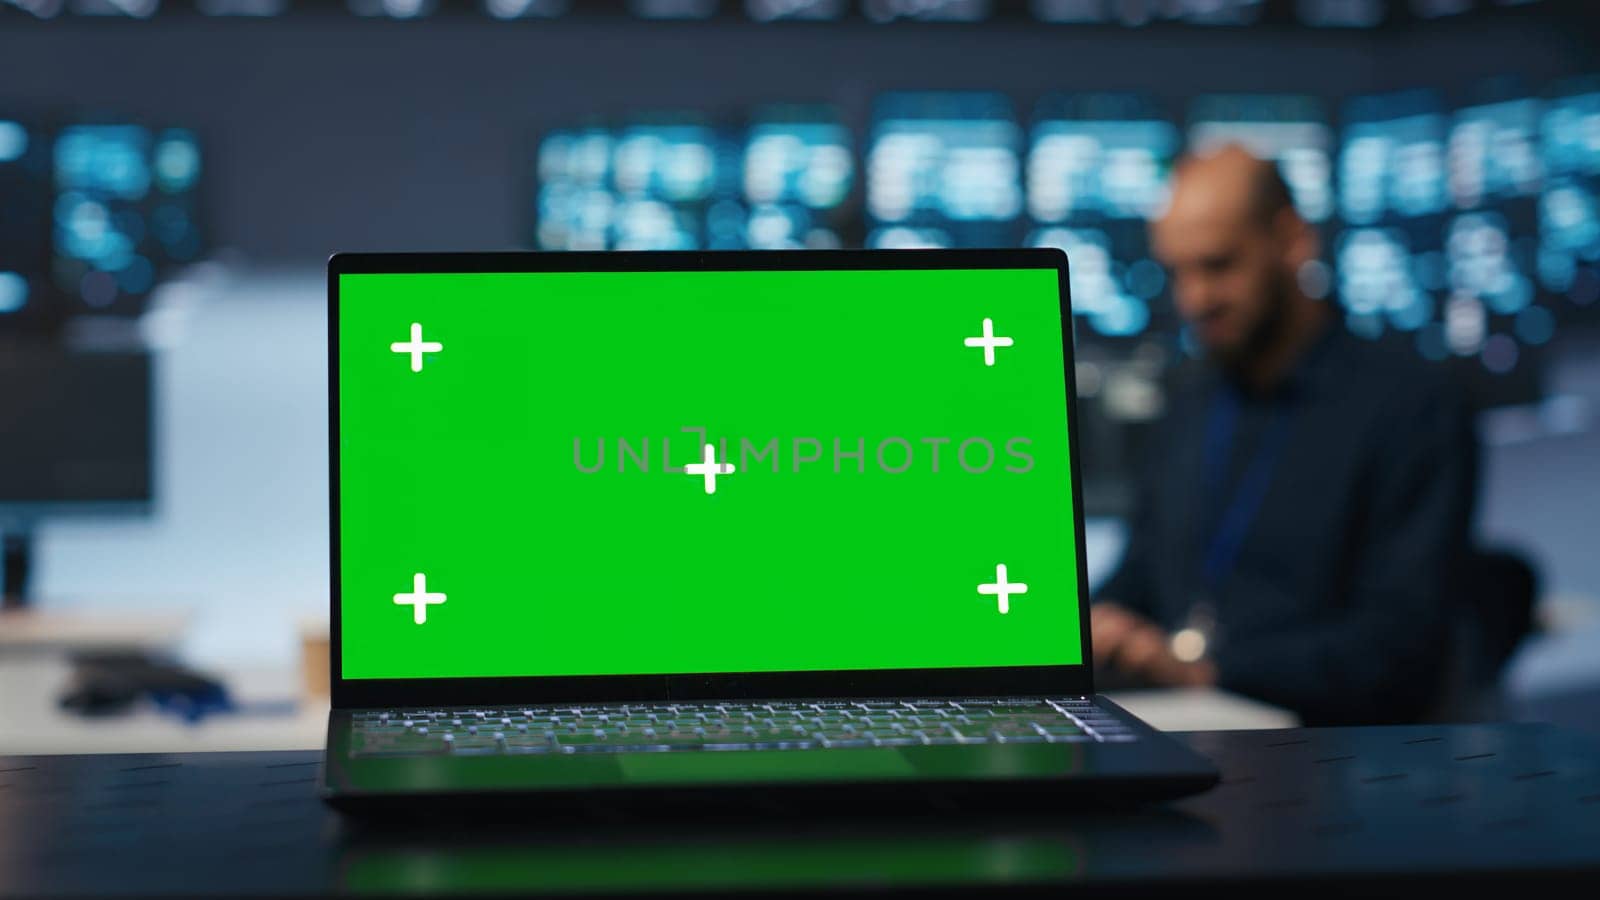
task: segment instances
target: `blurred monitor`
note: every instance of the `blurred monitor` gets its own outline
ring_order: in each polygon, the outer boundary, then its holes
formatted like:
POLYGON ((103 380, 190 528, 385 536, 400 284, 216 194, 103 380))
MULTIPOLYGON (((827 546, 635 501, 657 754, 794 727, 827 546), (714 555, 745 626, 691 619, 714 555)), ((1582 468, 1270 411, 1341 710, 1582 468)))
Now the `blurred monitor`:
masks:
POLYGON ((1443 213, 1451 203, 1446 183, 1445 142, 1448 119, 1439 96, 1429 91, 1408 92, 1355 98, 1347 104, 1339 152, 1339 214, 1347 225, 1371 225, 1390 217, 1415 218, 1443 213))
POLYGON ((37 119, 0 111, 0 332, 30 330, 46 323, 56 311, 49 297, 50 220, 53 197, 49 130, 37 119))
POLYGON ((1563 84, 1546 103, 1494 84, 1457 110, 1432 91, 1417 90, 1354 98, 1342 105, 1337 132, 1321 100, 1301 95, 1199 95, 1190 102, 1183 131, 1160 104, 1135 94, 1049 95, 1038 103, 1024 133, 1009 97, 996 93, 895 92, 878 98, 863 136, 858 177, 851 131, 829 107, 759 106, 737 138, 686 115, 641 119, 624 126, 575 128, 548 134, 538 148, 537 245, 548 249, 1057 246, 1069 252, 1080 347, 1098 371, 1081 373, 1084 385, 1105 389, 1107 417, 1138 422, 1160 410, 1159 389, 1145 389, 1185 348, 1163 270, 1149 252, 1146 220, 1165 203, 1173 162, 1184 149, 1207 153, 1233 142, 1280 165, 1298 210, 1323 232, 1327 257, 1302 271, 1302 287, 1339 305, 1348 329, 1361 336, 1405 342, 1419 355, 1463 371, 1484 404, 1535 399, 1539 352, 1566 320, 1600 308, 1600 82, 1563 84))
POLYGON ((153 500, 150 357, 144 351, 90 352, 66 349, 54 342, 16 342, 0 347, 0 433, 8 438, 0 444, 0 532, 25 528, 40 518, 71 514, 144 513, 153 500))
POLYGON ((53 212, 53 279, 72 312, 136 315, 143 310, 145 300, 161 276, 175 266, 198 259, 202 248, 197 219, 196 190, 200 175, 200 146, 192 133, 181 129, 153 130, 140 125, 122 124, 73 124, 62 129, 56 138, 53 152, 56 195, 53 212))
POLYGON ((692 116, 663 114, 642 118, 618 128, 595 125, 547 133, 539 143, 535 166, 535 246, 553 250, 639 249, 648 250, 836 248, 856 239, 850 200, 856 178, 851 136, 832 110, 798 105, 758 109, 745 130, 722 129, 692 116))
POLYGON ((744 244, 753 249, 837 249, 846 245, 847 235, 854 240, 849 215, 855 172, 852 136, 833 111, 825 108, 773 107, 760 110, 753 118, 746 136, 742 158, 742 198, 748 209, 744 244))
POLYGON ((1419 353, 1430 359, 1443 360, 1449 352, 1444 335, 1443 313, 1448 294, 1443 239, 1451 202, 1446 183, 1445 144, 1449 120, 1437 95, 1418 91, 1356 98, 1346 105, 1338 154, 1339 228, 1330 236, 1336 293, 1350 331, 1372 339, 1391 332, 1407 335, 1419 353))
POLYGON ((617 198, 610 188, 614 134, 601 126, 549 132, 537 147, 535 167, 535 246, 547 250, 603 250, 609 247, 617 198))
POLYGON ((1455 113, 1449 136, 1448 151, 1450 192, 1456 207, 1466 210, 1479 208, 1496 200, 1534 196, 1540 189, 1543 171, 1537 142, 1541 112, 1540 101, 1530 97, 1518 97, 1464 106, 1455 113))
POLYGON ((1020 218, 1023 211, 1021 160, 1023 136, 1010 100, 1000 93, 905 93, 882 96, 874 106, 865 161, 865 201, 868 229, 867 246, 877 248, 1017 246, 1022 236, 1020 218))
POLYGON ((1538 237, 1538 208, 1545 177, 1538 142, 1542 109, 1539 100, 1525 96, 1498 97, 1461 108, 1453 114, 1446 146, 1447 185, 1452 206, 1443 231, 1445 297, 1441 320, 1442 356, 1477 363, 1469 370, 1484 404, 1530 402, 1539 396, 1537 351, 1550 338, 1551 313, 1542 300, 1535 277, 1538 237))
POLYGON ((1175 330, 1166 304, 1160 302, 1166 292, 1166 273, 1150 256, 1146 221, 1165 204, 1172 165, 1182 146, 1178 128, 1147 101, 1132 95, 1050 97, 1040 102, 1032 129, 1025 179, 1029 227, 1026 245, 1059 247, 1069 254, 1074 313, 1089 327, 1079 337, 1106 340, 1138 338, 1153 328, 1175 330))
MULTIPOLYGON (((1558 318, 1600 321, 1600 78, 1563 84, 1546 105, 1541 124, 1541 148, 1546 177, 1538 208, 1539 242, 1536 265, 1538 278, 1558 318)), ((1546 331, 1537 321, 1525 329, 1524 339, 1538 338, 1546 331)))
POLYGON ((746 210, 739 201, 739 147, 727 134, 693 116, 664 114, 638 120, 618 128, 592 127, 548 133, 540 142, 536 158, 537 173, 535 243, 543 250, 671 250, 734 249, 744 246, 746 210))
POLYGON ((200 141, 194 132, 184 128, 165 128, 156 132, 152 157, 154 192, 151 203, 150 220, 160 273, 197 261, 205 249, 201 228, 201 200, 202 158, 200 141))
POLYGON ((727 159, 714 128, 691 117, 675 118, 662 115, 634 123, 619 129, 613 149, 612 186, 618 202, 613 213, 611 247, 621 250, 671 250, 728 249, 736 246, 743 212, 723 210, 713 235, 712 208, 727 188, 727 159))

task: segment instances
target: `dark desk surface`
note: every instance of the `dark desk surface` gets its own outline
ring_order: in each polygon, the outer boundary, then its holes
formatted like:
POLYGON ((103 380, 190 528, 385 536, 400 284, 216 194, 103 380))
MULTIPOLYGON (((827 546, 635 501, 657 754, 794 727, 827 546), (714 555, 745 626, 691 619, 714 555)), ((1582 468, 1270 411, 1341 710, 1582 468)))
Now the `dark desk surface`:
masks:
POLYGON ((678 890, 951 887, 962 890, 1082 882, 1138 882, 1147 887, 1282 887, 1282 881, 1346 879, 1393 887, 1397 875, 1527 884, 1530 879, 1600 875, 1600 744, 1545 726, 1494 725, 1213 733, 1186 736, 1224 770, 1221 787, 1171 806, 1126 812, 1058 810, 1046 813, 949 810, 900 819, 843 807, 835 818, 767 816, 704 822, 685 809, 647 822, 598 811, 583 820, 547 817, 530 807, 526 824, 357 830, 324 809, 315 796, 319 753, 293 752, 0 758, 0 895, 298 895, 338 892, 555 892, 663 887, 678 890))

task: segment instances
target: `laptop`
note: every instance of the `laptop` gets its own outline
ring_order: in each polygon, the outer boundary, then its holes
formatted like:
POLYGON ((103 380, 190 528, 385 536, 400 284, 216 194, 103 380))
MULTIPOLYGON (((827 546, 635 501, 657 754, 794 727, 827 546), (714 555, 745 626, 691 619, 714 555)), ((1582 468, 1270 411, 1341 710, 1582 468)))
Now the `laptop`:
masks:
POLYGON ((642 801, 693 794, 697 800, 948 797, 1053 803, 1064 797, 1143 801, 1203 790, 1219 780, 1212 764, 1093 692, 1066 255, 1054 250, 845 252, 340 254, 329 259, 332 702, 323 789, 329 803, 353 811, 433 809, 450 804, 642 801))

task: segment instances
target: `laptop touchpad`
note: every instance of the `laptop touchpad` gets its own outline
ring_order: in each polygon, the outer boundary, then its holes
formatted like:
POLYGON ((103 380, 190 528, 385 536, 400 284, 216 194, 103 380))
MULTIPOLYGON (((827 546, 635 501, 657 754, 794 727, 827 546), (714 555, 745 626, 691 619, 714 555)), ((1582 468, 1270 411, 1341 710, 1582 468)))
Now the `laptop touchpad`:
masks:
POLYGON ((648 782, 711 783, 737 781, 830 780, 880 779, 916 775, 916 767, 896 749, 863 748, 822 751, 707 751, 684 753, 654 753, 620 754, 616 757, 626 779, 648 782))

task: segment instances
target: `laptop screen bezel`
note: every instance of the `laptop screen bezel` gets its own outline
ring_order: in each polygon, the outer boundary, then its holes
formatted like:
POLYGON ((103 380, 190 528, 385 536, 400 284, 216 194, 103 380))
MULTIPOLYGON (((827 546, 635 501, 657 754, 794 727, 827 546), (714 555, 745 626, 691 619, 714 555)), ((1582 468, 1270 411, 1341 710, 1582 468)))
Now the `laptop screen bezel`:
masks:
POLYGON ((1067 255, 1058 249, 976 250, 628 252, 345 253, 329 257, 327 306, 330 541, 330 672, 332 705, 337 708, 496 705, 572 702, 774 699, 837 697, 941 697, 1019 695, 1085 695, 1093 692, 1081 469, 1067 255), (1078 665, 681 674, 371 679, 345 678, 342 671, 339 416, 339 292, 341 276, 352 274, 895 270, 1047 269, 1057 272, 1066 400, 1082 662, 1078 665))

